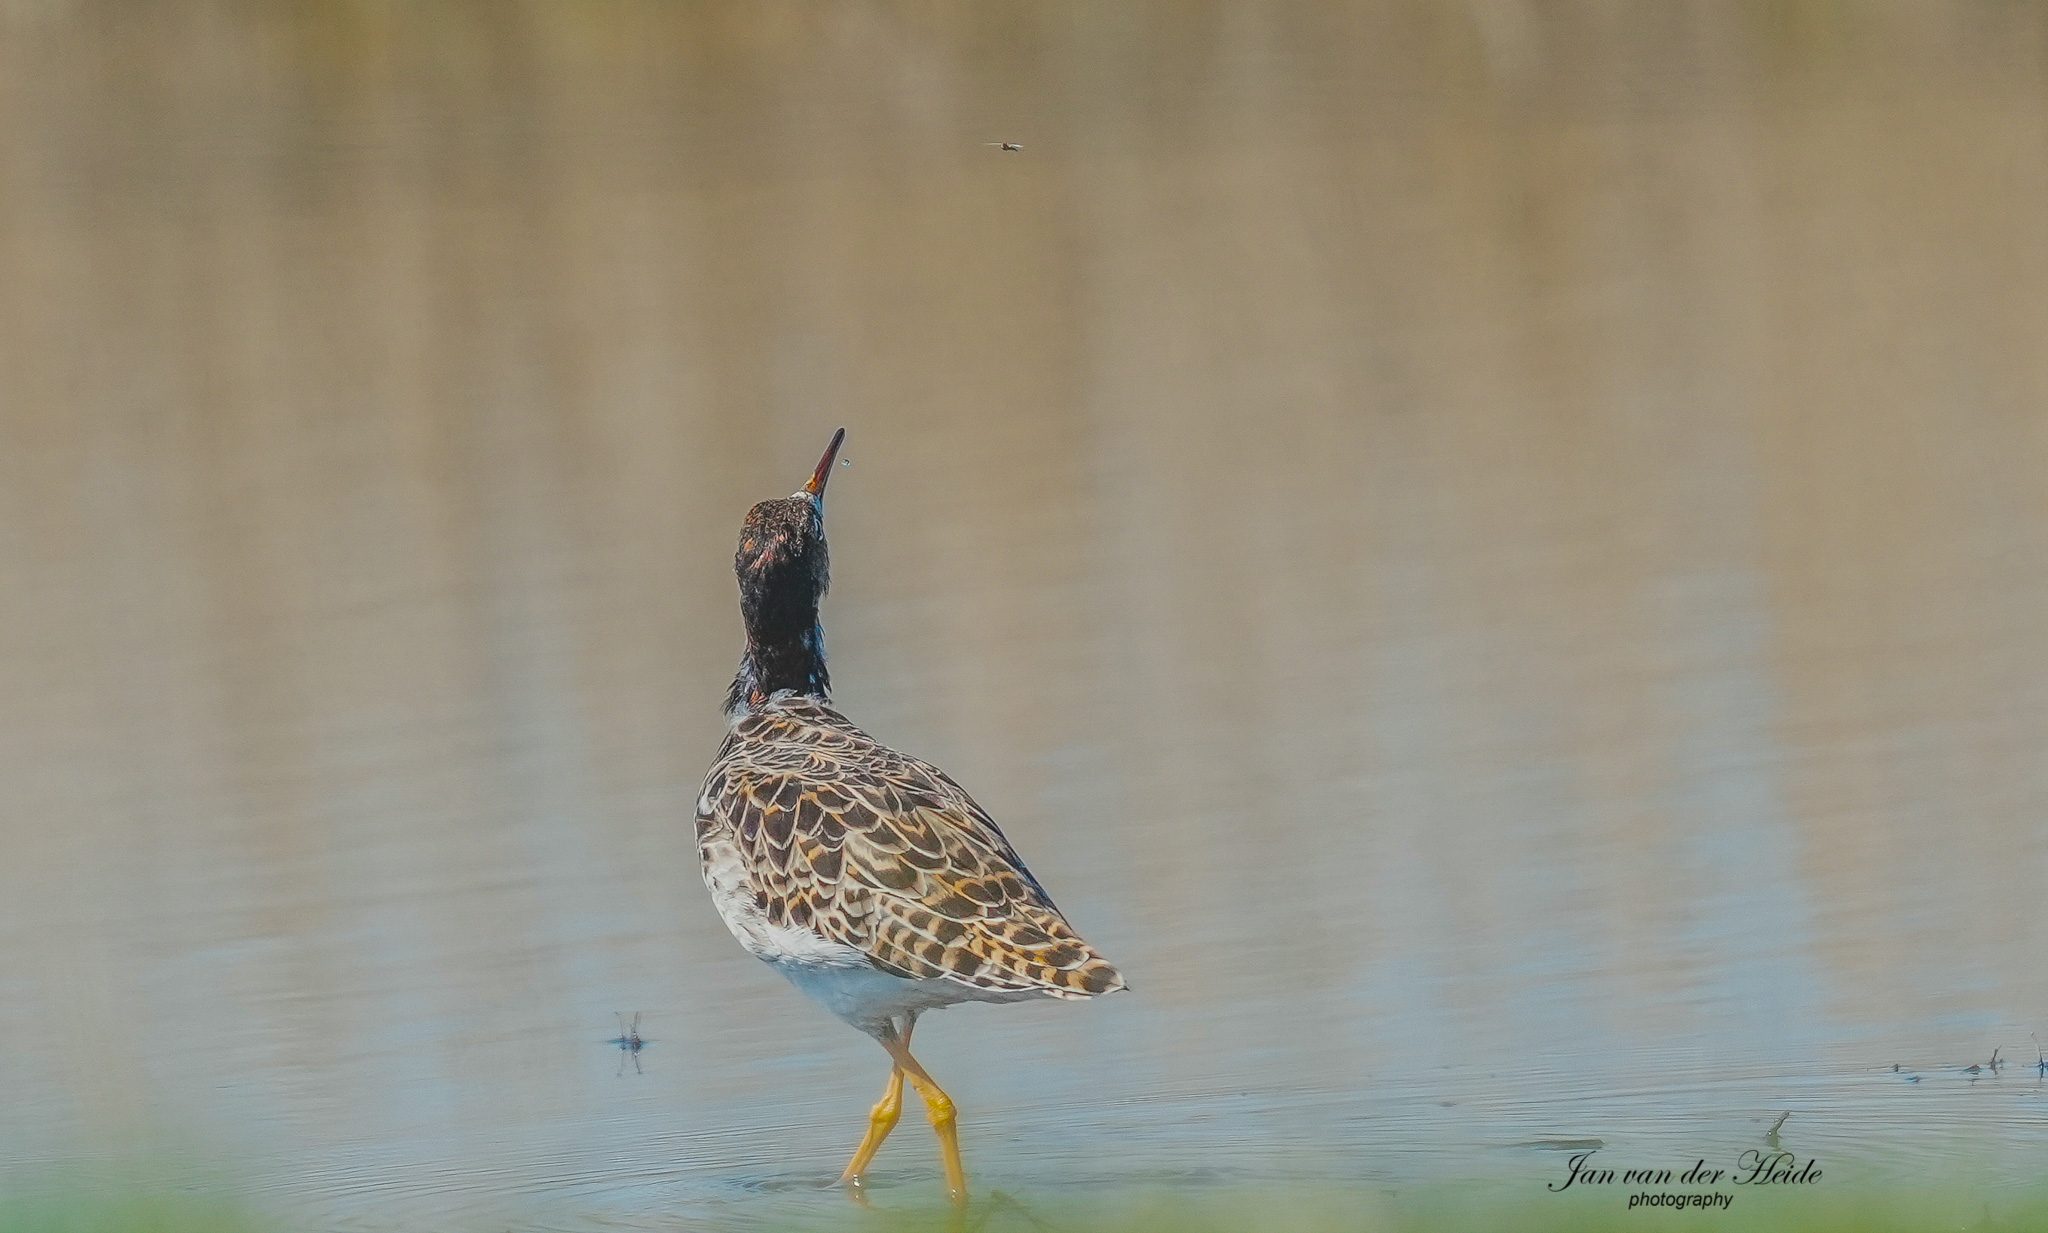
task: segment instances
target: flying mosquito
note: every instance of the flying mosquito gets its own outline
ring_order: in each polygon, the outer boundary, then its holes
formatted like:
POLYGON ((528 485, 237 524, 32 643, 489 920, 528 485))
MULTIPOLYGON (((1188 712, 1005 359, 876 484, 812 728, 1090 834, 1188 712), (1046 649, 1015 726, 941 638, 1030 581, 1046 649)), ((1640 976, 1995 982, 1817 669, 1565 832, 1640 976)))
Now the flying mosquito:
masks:
POLYGON ((621 1012, 614 1012, 618 1022, 620 1034, 604 1043, 617 1047, 621 1054, 619 1065, 615 1077, 622 1077, 627 1057, 631 1057, 636 1074, 643 1073, 639 1056, 641 1050, 648 1042, 641 1037, 638 1030, 642 1012, 635 1012, 629 1024, 621 1012))
POLYGON ((1004 151, 1019 152, 1024 148, 1021 143, 1004 141, 1002 142, 988 142, 982 143, 985 147, 997 148, 1004 151))

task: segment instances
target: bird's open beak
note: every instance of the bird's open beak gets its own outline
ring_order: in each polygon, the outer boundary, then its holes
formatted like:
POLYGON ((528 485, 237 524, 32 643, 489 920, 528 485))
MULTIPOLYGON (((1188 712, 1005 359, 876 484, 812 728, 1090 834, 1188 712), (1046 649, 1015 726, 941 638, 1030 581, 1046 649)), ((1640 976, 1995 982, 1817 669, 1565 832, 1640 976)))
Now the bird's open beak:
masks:
POLYGON ((842 426, 835 432, 812 477, 804 486, 803 491, 821 500, 833 466, 845 436, 845 430, 842 426))

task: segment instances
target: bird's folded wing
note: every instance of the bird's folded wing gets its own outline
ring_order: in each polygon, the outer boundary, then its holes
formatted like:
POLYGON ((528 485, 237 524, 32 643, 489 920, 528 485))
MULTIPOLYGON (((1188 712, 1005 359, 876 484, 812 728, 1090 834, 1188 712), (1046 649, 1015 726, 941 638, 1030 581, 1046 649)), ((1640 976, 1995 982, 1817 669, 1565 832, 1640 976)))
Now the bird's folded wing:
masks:
POLYGON ((729 767, 713 805, 741 850, 771 922, 809 928, 825 938, 858 948, 879 968, 906 979, 946 980, 996 992, 1039 992, 1060 997, 1089 997, 1123 988, 1121 974, 1074 932, 993 822, 958 785, 931 765, 895 754, 885 769, 851 773, 846 766, 729 767))

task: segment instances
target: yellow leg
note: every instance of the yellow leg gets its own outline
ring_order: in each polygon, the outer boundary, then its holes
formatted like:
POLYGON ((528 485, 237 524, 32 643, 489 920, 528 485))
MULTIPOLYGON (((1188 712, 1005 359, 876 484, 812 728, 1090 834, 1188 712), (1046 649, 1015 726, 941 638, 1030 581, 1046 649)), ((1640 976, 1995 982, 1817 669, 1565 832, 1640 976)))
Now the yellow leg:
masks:
POLYGON ((893 1034, 880 1041, 890 1054, 898 1072, 910 1082, 926 1105, 928 1117, 938 1138, 950 1197, 955 1204, 965 1204, 967 1197, 967 1186, 957 1140, 955 1108, 953 1102, 909 1052, 906 1040, 896 1038, 893 1034))
MULTIPOLYGON (((868 1167, 897 1123, 901 1110, 904 1073, 900 1067, 892 1067, 892 1071, 880 1101, 871 1110, 868 1129, 854 1155, 841 1176, 841 1183, 859 1186, 868 1167)), ((907 1042, 914 1026, 915 1016, 909 1016, 901 1039, 907 1042)))
POLYGON ((868 1130, 840 1179, 842 1183, 861 1185, 865 1171, 896 1124, 900 1115, 903 1081, 903 1072, 893 1069, 881 1100, 871 1110, 868 1130))

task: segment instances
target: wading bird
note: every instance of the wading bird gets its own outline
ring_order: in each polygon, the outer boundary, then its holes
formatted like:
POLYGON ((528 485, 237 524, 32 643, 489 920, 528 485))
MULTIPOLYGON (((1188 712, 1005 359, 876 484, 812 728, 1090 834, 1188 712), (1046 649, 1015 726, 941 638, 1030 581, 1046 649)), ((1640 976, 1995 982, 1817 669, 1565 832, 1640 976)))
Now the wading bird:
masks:
POLYGON ((888 1082, 841 1181, 855 1188, 898 1119, 906 1080, 920 1095, 937 1136, 949 1192, 957 1203, 967 1196, 953 1102, 909 1051, 912 1029, 921 1012, 959 1003, 1088 998, 1125 989, 1121 974, 1074 931, 988 814, 944 771, 879 743, 831 707, 819 606, 830 575, 823 521, 825 486, 845 433, 835 434, 809 481, 790 497, 759 502, 745 516, 735 560, 747 644, 726 700, 729 731, 705 779, 695 818, 703 875, 719 913, 740 944, 837 1016, 876 1039, 893 1062, 888 1082))

